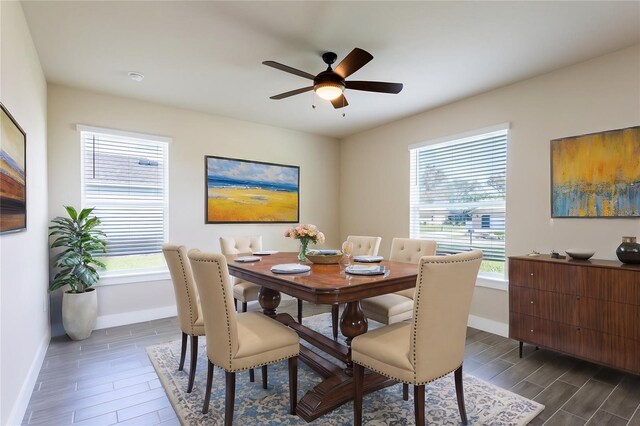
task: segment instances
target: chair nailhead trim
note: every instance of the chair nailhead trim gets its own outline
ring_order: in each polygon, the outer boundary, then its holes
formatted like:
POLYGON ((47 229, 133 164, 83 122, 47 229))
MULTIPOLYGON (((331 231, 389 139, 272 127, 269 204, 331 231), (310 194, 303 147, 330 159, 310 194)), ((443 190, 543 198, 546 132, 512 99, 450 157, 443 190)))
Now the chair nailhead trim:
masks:
MULTIPOLYGON (((413 385, 418 386, 424 385, 440 379, 455 371, 463 365, 462 363, 454 369, 442 375, 427 381, 422 382, 418 382, 415 380, 412 382, 408 382, 381 371, 368 365, 358 362, 354 362, 370 370, 396 381, 413 385)), ((414 372, 414 379, 415 377, 415 370, 414 372)))
POLYGON ((186 290, 189 308, 189 313, 191 329, 191 333, 186 333, 192 335, 196 335, 195 328, 194 329, 195 322, 193 316, 193 307, 192 296, 190 295, 187 277, 185 267, 184 260, 180 251, 181 250, 174 250, 177 252, 181 267, 183 276, 183 280, 186 290))

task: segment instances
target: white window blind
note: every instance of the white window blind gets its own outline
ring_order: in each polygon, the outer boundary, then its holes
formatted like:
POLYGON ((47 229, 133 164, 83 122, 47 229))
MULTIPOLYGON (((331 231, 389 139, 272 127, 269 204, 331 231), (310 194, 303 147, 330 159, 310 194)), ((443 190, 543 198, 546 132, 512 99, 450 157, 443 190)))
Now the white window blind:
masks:
POLYGON ((430 239, 438 242, 437 250, 439 254, 451 254, 476 249, 483 250, 485 261, 505 262, 506 174, 507 144, 507 129, 500 130, 410 149, 410 213, 410 234, 412 238, 430 239))
POLYGON ((87 207, 95 207, 93 214, 99 217, 102 223, 101 228, 107 236, 107 256, 121 256, 160 253, 167 229, 167 143, 163 141, 123 136, 119 131, 112 134, 89 131, 81 131, 81 141, 83 148, 83 205, 87 207))

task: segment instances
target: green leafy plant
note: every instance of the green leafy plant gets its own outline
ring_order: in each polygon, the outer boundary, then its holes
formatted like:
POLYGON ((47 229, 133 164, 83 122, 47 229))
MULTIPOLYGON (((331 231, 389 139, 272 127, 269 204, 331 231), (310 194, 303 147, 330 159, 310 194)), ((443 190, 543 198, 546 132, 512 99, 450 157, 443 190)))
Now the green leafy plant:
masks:
POLYGON ((59 270, 50 285, 49 290, 52 291, 69 284, 72 293, 82 293, 98 281, 99 277, 96 267, 105 268, 104 264, 93 257, 93 253, 106 252, 105 234, 100 230, 96 228, 101 222, 96 216, 89 217, 94 208, 82 209, 79 214, 73 207, 65 206, 69 217, 57 217, 52 220, 53 225, 49 227, 50 232, 49 237, 56 237, 49 247, 54 248, 63 247, 63 251, 56 255, 54 264, 59 270))

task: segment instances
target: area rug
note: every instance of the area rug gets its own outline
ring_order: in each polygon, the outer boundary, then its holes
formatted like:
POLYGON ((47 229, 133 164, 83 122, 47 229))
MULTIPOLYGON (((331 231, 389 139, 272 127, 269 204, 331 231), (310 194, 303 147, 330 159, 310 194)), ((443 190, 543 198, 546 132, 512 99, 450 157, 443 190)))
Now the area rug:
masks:
MULTIPOLYGON (((189 367, 189 353, 183 371, 178 371, 180 341, 148 347, 147 352, 178 417, 183 425, 222 425, 224 419, 225 383, 223 370, 215 367, 209 414, 201 414, 206 380, 206 358, 205 339, 201 338, 196 376, 193 390, 190 394, 186 393, 189 367)), ((348 403, 311 423, 307 423, 299 417, 288 414, 289 404, 288 371, 286 361, 268 367, 268 390, 263 390, 260 369, 256 370, 254 383, 250 383, 248 372, 238 373, 236 380, 236 389, 234 425, 350 425, 353 421, 353 403, 348 403)), ((464 375, 465 400, 469 425, 526 425, 544 409, 543 405, 487 383, 469 374, 464 375)), ((363 402, 363 423, 370 426, 393 425, 414 425, 413 398, 411 394, 409 401, 402 401, 402 385, 397 385, 366 395, 363 402)), ((453 378, 451 374, 426 386, 426 424, 443 425, 458 425, 460 421, 453 378)), ((321 381, 321 377, 303 363, 298 362, 298 399, 321 381)), ((304 324, 326 335, 331 336, 331 319, 328 313, 304 319, 304 324)), ((377 322, 370 322, 370 329, 380 326, 377 322)))

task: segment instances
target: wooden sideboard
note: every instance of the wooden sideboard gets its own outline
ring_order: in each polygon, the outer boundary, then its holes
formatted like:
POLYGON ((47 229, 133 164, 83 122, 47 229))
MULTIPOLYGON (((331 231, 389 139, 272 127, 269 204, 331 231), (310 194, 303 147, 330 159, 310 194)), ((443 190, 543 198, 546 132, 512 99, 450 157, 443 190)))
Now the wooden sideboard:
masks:
POLYGON ((616 261, 555 259, 547 255, 535 257, 523 256, 509 258, 509 334, 511 338, 527 343, 554 350, 583 359, 640 375, 640 265, 626 265, 616 261))

